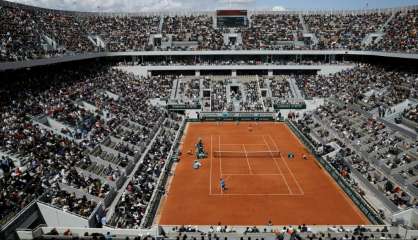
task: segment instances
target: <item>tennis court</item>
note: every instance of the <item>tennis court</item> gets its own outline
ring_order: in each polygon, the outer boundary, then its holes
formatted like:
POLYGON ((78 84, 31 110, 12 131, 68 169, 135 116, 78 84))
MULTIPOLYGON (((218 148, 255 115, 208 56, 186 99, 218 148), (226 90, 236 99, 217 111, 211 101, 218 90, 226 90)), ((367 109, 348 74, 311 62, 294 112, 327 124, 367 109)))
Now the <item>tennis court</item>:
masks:
POLYGON ((253 132, 248 132, 248 135, 240 135, 236 136, 230 135, 210 135, 210 144, 211 148, 209 160, 211 165, 210 172, 210 184, 209 189, 210 195, 303 195, 303 191, 283 157, 281 153, 270 134, 264 135, 253 134, 253 132), (228 191, 221 191, 218 182, 221 177, 232 187, 228 187, 228 191), (257 184, 239 184, 243 182, 252 182, 257 184), (263 184, 266 180, 269 184, 263 184))
POLYGON ((238 124, 233 122, 223 123, 188 123, 181 148, 183 153, 168 187, 168 192, 162 201, 157 219, 159 224, 168 225, 190 224, 195 225, 213 225, 218 223, 232 225, 260 225, 267 224, 270 219, 275 224, 286 225, 293 224, 367 224, 368 220, 363 215, 309 153, 284 123, 261 122, 257 124, 253 122, 242 122, 238 124), (205 150, 208 154, 207 158, 201 161, 202 167, 197 170, 193 169, 192 164, 196 157, 192 154, 185 154, 190 150, 194 150, 194 146, 200 137, 203 141, 205 150), (225 180, 227 189, 222 191, 219 184, 221 177, 225 180), (288 158, 289 151, 295 155, 293 159, 288 158), (307 156, 306 160, 302 159, 303 155, 307 156))

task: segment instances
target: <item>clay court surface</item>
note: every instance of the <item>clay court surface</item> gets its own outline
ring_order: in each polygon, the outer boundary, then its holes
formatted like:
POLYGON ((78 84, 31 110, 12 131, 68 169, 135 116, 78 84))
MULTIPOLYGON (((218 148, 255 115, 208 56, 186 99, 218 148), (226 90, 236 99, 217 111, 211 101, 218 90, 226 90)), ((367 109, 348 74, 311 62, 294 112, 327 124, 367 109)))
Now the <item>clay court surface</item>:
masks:
POLYGON ((327 173, 309 153, 284 123, 256 123, 242 122, 238 125, 232 122, 219 124, 215 123, 189 123, 186 128, 182 146, 182 155, 179 162, 176 166, 174 175, 168 187, 168 192, 162 201, 157 222, 162 225, 214 225, 220 222, 227 225, 266 225, 270 219, 275 225, 318 224, 334 224, 338 225, 365 224, 370 223, 327 173), (202 138, 208 157, 202 161, 202 167, 198 170, 191 168, 196 156, 186 154, 187 150, 194 149, 198 138, 202 138), (221 177, 225 179, 227 190, 221 191, 219 181, 221 177), (287 152, 293 152, 296 157, 290 161, 287 157, 287 152), (302 159, 303 154, 307 155, 307 160, 302 159), (252 131, 247 127, 252 124, 252 131), (278 150, 281 154, 277 155, 278 150))

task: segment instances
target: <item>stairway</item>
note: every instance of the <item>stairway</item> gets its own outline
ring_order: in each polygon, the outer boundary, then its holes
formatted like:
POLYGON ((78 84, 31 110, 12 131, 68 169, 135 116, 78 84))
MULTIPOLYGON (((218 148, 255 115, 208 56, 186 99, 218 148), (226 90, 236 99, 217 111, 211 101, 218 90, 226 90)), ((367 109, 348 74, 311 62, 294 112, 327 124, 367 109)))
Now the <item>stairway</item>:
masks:
POLYGON ((383 25, 379 28, 378 32, 383 32, 381 33, 385 32, 385 29, 387 26, 392 20, 396 15, 396 12, 393 12, 392 14, 383 25))
POLYGON ((369 45, 373 43, 377 43, 378 42, 384 37, 385 33, 385 29, 387 26, 392 20, 396 15, 396 12, 393 12, 392 14, 386 21, 382 26, 381 25, 377 31, 377 32, 367 34, 363 40, 362 41, 362 45, 368 46, 369 45), (374 42, 373 40, 374 38, 374 42))
POLYGON ((300 23, 301 23, 303 29, 303 33, 308 33, 308 29, 305 22, 303 17, 302 14, 299 14, 300 23))
POLYGON ((292 94, 294 98, 299 99, 303 99, 302 93, 301 92, 296 83, 296 80, 292 78, 288 78, 287 80, 289 83, 292 94))
POLYGON ((158 32, 161 33, 163 28, 164 20, 164 16, 161 16, 160 19, 158 32))
POLYGON ((233 100, 233 112, 239 112, 240 110, 240 101, 236 100, 233 100))
POLYGON ((177 91, 178 87, 179 79, 174 79, 173 86, 171 92, 170 99, 172 100, 176 99, 177 95, 177 91))

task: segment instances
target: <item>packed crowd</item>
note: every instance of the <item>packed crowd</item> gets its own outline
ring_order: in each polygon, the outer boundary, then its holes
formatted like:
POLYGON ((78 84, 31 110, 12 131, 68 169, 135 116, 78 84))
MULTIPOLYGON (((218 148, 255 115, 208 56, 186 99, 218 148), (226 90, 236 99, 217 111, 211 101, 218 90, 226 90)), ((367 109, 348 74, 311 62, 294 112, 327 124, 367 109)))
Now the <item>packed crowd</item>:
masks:
POLYGON ((367 64, 361 64, 352 69, 342 71, 335 74, 327 75, 314 75, 308 76, 304 75, 296 76, 298 86, 304 93, 306 97, 335 97, 347 103, 357 103, 367 110, 371 110, 380 106, 389 107, 393 106, 409 98, 417 98, 416 88, 418 83, 416 80, 418 76, 415 74, 406 72, 386 70, 384 68, 367 64))
POLYGON ((157 189, 157 184, 163 168, 165 164, 172 145, 174 141, 175 131, 179 129, 179 123, 177 117, 174 115, 164 123, 164 126, 159 133, 150 149, 136 172, 134 178, 129 183, 116 207, 114 216, 111 220, 111 224, 119 228, 139 228, 154 191, 161 191, 161 189, 157 189))
POLYGON ((165 39, 169 33, 172 37, 171 41, 175 41, 198 42, 197 49, 202 50, 219 50, 223 48, 224 44, 224 40, 222 32, 215 28, 214 29, 214 25, 212 16, 206 15, 199 15, 195 16, 185 16, 165 17, 162 32, 165 39))
POLYGON ((196 103, 202 103, 204 111, 208 111, 219 112, 223 111, 248 112, 253 111, 258 112, 262 111, 273 112, 275 105, 296 104, 301 102, 298 100, 293 100, 294 97, 290 88, 290 83, 286 80, 294 76, 287 75, 270 77, 266 76, 259 76, 257 81, 252 75, 242 75, 237 77, 221 76, 213 76, 202 78, 192 78, 194 79, 185 78, 181 79, 178 85, 177 94, 172 96, 174 101, 187 104, 196 103), (206 90, 210 91, 211 95, 199 97, 206 90))
POLYGON ((259 111, 263 111, 263 105, 261 99, 261 92, 257 81, 253 80, 244 83, 245 88, 244 90, 245 94, 245 98, 240 103, 240 111, 251 111, 255 112, 259 111))
POLYGON ((272 93, 272 97, 283 99, 292 97, 291 96, 290 85, 287 79, 290 76, 281 76, 277 77, 274 77, 276 78, 270 80, 270 86, 272 93))
POLYGON ((176 93, 176 98, 179 102, 187 104, 193 104, 200 103, 201 97, 201 79, 199 78, 180 78, 179 81, 178 87, 176 93))
POLYGON ((84 27, 89 34, 93 36, 100 36, 102 40, 106 43, 106 50, 111 52, 126 51, 141 51, 150 49, 149 36, 158 32, 159 32, 159 25, 160 19, 158 16, 150 17, 138 17, 116 16, 112 17, 106 16, 90 16, 81 18, 79 24, 84 27))
POLYGON ((173 60, 145 60, 142 62, 120 62, 121 65, 129 65, 136 66, 134 65, 149 66, 176 66, 199 65, 263 65, 325 65, 329 64, 336 65, 348 65, 352 63, 345 61, 330 61, 321 57, 303 57, 306 59, 301 59, 297 61, 293 58, 288 58, 284 57, 280 59, 275 58, 269 59, 257 59, 257 57, 254 59, 234 59, 233 57, 229 60, 226 56, 222 56, 222 59, 207 57, 209 59, 203 59, 203 56, 196 58, 193 56, 189 58, 186 56, 182 56, 182 58, 173 60))
POLYGON ((79 198, 73 193, 69 193, 65 191, 61 191, 57 190, 59 191, 48 192, 42 196, 41 201, 52 204, 52 205, 61 209, 66 212, 71 212, 85 217, 89 217, 92 212, 97 205, 97 203, 93 201, 87 199, 86 196, 79 198))
POLYGON ((33 14, 27 11, 18 8, 0 7, 0 61, 21 61, 40 57, 46 54, 46 52, 42 46, 43 39, 42 38, 35 23, 33 14))
MULTIPOLYGON (((382 173, 382 165, 386 166, 393 173, 406 172, 402 175, 406 181, 416 176, 407 174, 411 171, 414 172, 416 160, 409 153, 417 151, 418 146, 415 141, 396 132, 387 127, 383 123, 364 116, 358 112, 350 108, 333 103, 329 103, 317 109, 314 114, 323 124, 312 127, 312 131, 318 131, 314 128, 320 129, 328 126, 327 130, 332 131, 337 134, 341 140, 339 145, 344 149, 344 155, 339 156, 345 159, 344 161, 355 169, 377 189, 379 189, 386 197, 392 201, 394 205, 401 209, 417 204, 416 200, 386 175, 382 173), (379 168, 374 162, 379 161, 379 168), (346 148, 350 146, 350 150, 346 148)), ((341 172, 342 176, 351 174, 344 165, 338 163, 338 168, 345 171, 341 172)))
POLYGON ((411 106, 404 110, 403 115, 403 117, 418 124, 418 105, 414 106, 411 106))
POLYGON ((282 240, 286 239, 305 240, 351 240, 398 239, 402 239, 401 235, 396 231, 386 226, 371 229, 365 226, 356 226, 352 228, 348 228, 343 226, 331 226, 324 230, 319 230, 305 224, 294 226, 272 227, 272 223, 270 222, 264 227, 258 226, 235 228, 231 226, 224 225, 210 226, 209 230, 203 231, 196 226, 187 226, 173 227, 172 230, 175 233, 163 233, 164 239, 190 240, 194 240, 198 239, 202 240, 211 239, 222 239, 226 240, 231 238, 239 240, 264 239, 273 239, 282 240))
POLYGON ((416 20, 418 16, 418 10, 409 10, 406 12, 397 12, 395 17, 389 23, 384 30, 385 34, 382 40, 369 46, 370 49, 376 50, 406 52, 416 53, 418 50, 418 39, 417 30, 418 24, 416 20))
POLYGON ((320 14, 316 15, 306 15, 304 18, 307 25, 310 29, 310 32, 315 33, 319 41, 315 48, 322 49, 341 49, 360 50, 365 48, 362 42, 368 34, 378 32, 380 29, 390 16, 390 13, 384 13, 378 12, 380 13, 333 15, 328 14, 324 15, 320 14))
MULTIPOLYGON (((98 203, 89 197, 106 198, 115 188, 114 182, 128 174, 127 167, 135 163, 163 122, 165 123, 118 203, 112 224, 119 227, 139 228, 168 156, 178 124, 174 116, 168 117, 164 110, 154 106, 150 100, 156 98, 167 99, 172 91, 173 77, 137 77, 106 66, 94 68, 87 66, 42 73, 19 73, 18 80, 6 79, 5 87, 0 90, 0 151, 1 155, 0 170, 0 219, 6 220, 37 198, 56 207, 84 216, 89 216, 98 203), (52 123, 46 124, 38 120, 43 118, 63 125, 57 129, 52 123), (67 189, 77 189, 86 195, 80 197, 67 189), (107 162, 96 161, 91 155, 107 162)), ((106 42, 108 51, 148 50, 149 34, 158 33, 160 17, 83 17, 5 7, 0 7, 0 23, 7 27, 0 29, 0 61, 16 61, 69 52, 97 51, 89 34, 100 36, 106 42), (47 36, 59 45, 57 49, 48 51, 47 36)), ((416 159, 408 152, 417 150, 417 144, 396 133, 377 120, 365 117, 352 109, 331 104, 315 110, 314 115, 338 132, 343 140, 334 139, 342 149, 336 156, 327 159, 353 187, 357 187, 347 162, 386 195, 396 206, 402 209, 416 204, 416 200, 380 172, 368 159, 375 159, 391 171, 398 171, 406 181, 417 175, 417 169, 412 164, 416 159), (367 157, 355 153, 354 148, 359 148, 367 157)), ((366 110, 393 106, 409 98, 417 98, 418 76, 407 72, 394 71, 361 63, 354 68, 327 76, 295 76, 300 89, 309 97, 334 97, 344 103, 356 103, 366 110)), ((282 99, 290 97, 290 87, 285 78, 271 79, 261 77, 258 81, 249 81, 229 93, 232 101, 228 102, 227 89, 231 83, 230 79, 216 80, 203 79, 203 88, 212 88, 210 105, 212 111, 234 110, 233 101, 238 101, 242 111, 259 111, 274 104, 273 98, 282 99), (271 98, 262 98, 261 89, 271 89, 271 98)), ((316 15, 305 17, 307 23, 320 38, 319 49, 339 48, 362 49, 361 42, 368 33, 376 32, 389 16, 383 13, 365 15, 328 16, 316 15)), ((274 47, 277 42, 298 40, 302 28, 298 17, 254 15, 251 29, 243 32, 248 49, 274 47)), ((222 34, 213 28, 212 18, 207 16, 166 17, 162 26, 164 35, 171 34, 174 41, 197 41, 200 49, 220 49, 223 44, 222 34)), ((415 24, 416 10, 404 14, 398 13, 385 31, 395 36, 389 44, 376 46, 376 49, 416 51, 416 34, 398 26, 404 20, 407 27, 415 24)), ((196 99, 200 94, 200 78, 181 83, 180 90, 188 99, 196 99)), ((403 117, 418 123, 417 105, 404 110, 403 117)), ((317 125, 305 124, 302 129, 310 129, 322 138, 330 133, 317 125)), ((308 116, 304 121, 310 123, 308 116)))
MULTIPOLYGON (((368 202, 364 189, 357 182, 369 181, 376 190, 381 192, 382 197, 392 201, 394 209, 403 209, 417 204, 416 199, 402 189, 402 187, 388 178, 389 174, 383 174, 374 163, 375 159, 379 159, 392 154, 390 149, 394 146, 399 146, 400 155, 412 150, 416 147, 411 141, 404 138, 396 143, 393 141, 395 133, 391 133, 388 137, 388 144, 381 137, 386 135, 382 132, 382 128, 373 128, 370 124, 371 118, 367 124, 362 122, 367 120, 357 113, 348 109, 339 107, 333 104, 329 104, 320 108, 312 114, 307 114, 297 121, 296 125, 315 146, 317 149, 317 154, 321 156, 333 166, 351 187, 355 191, 368 202), (373 151, 368 152, 365 157, 362 152, 366 152, 364 145, 373 148, 373 151), (357 137, 350 137, 350 133, 354 133, 357 137), (337 150, 330 146, 339 146, 337 150), (352 127, 349 125, 353 123, 358 123, 352 127), (382 149, 376 146, 385 145, 382 149), (360 174, 353 174, 352 171, 356 171, 360 174), (361 181, 359 178, 365 178, 361 181), (370 140, 366 140, 368 136, 370 140), (374 139, 376 135, 377 140, 374 139)), ((376 209, 381 218, 384 220, 389 210, 376 209)), ((394 172, 398 172, 399 166, 393 169, 394 172)), ((415 177, 412 175, 404 178, 406 179, 415 177)), ((382 161, 389 163, 388 159, 382 161)))
POLYGON ((282 42, 296 41, 302 38, 302 25, 300 22, 298 15, 290 15, 268 14, 259 14, 255 15, 252 15, 250 19, 251 25, 249 28, 242 30, 243 45, 243 49, 278 49, 283 47, 282 42))
POLYGON ((78 66, 65 69, 36 72, 21 72, 11 78, 3 80, 9 84, 1 90, 0 152, 2 156, 0 175, 1 186, 0 205, 0 215, 2 220, 6 221, 17 212, 44 193, 44 189, 53 190, 41 199, 56 206, 83 216, 89 215, 94 207, 93 203, 82 198, 76 198, 71 189, 79 189, 89 200, 95 197, 106 198, 115 188, 115 183, 126 171, 125 167, 138 158, 137 148, 131 145, 144 140, 145 136, 149 136, 159 128, 159 123, 166 117, 163 110, 150 104, 151 98, 167 97, 171 88, 171 80, 154 77, 142 78, 113 69, 107 66, 78 66), (121 127, 128 131, 134 131, 138 134, 127 138, 123 136, 116 142, 109 141, 109 136, 119 136, 121 127), (96 155, 100 160, 93 159, 95 148, 99 143, 113 150, 103 155, 96 155), (40 115, 66 126, 61 128, 38 121, 40 115), (70 203, 61 200, 69 195, 70 203), (134 129, 130 125, 141 126, 134 129), (155 82, 161 80, 161 84, 155 82))
MULTIPOLYGON (((219 225, 214 226, 210 226, 208 230, 203 231, 197 226, 176 226, 168 231, 161 228, 161 234, 157 237, 166 240, 200 240, 221 239, 226 240, 230 239, 239 240, 264 239, 273 239, 282 240, 286 239, 305 240, 358 240, 411 239, 411 240, 416 238, 402 236, 402 231, 397 229, 386 226, 373 227, 363 226, 348 227, 340 226, 331 226, 326 229, 319 229, 314 226, 309 226, 305 224, 293 226, 274 227, 270 224, 263 227, 259 226, 243 227, 237 229, 233 226, 223 225, 219 225)), ((111 230, 107 232, 98 233, 96 232, 74 233, 69 229, 44 228, 42 238, 49 239, 63 237, 67 239, 118 239, 153 240, 156 238, 146 234, 138 236, 133 234, 131 236, 127 235, 123 235, 111 230)))
POLYGON ((47 188, 53 185, 56 187, 58 182, 64 181, 70 185, 82 188, 89 188, 89 192, 94 190, 95 186, 91 180, 79 176, 72 166, 76 165, 83 166, 87 166, 88 164, 82 154, 82 147, 73 141, 66 139, 47 130, 38 128, 30 119, 30 115, 35 115, 46 110, 42 104, 42 95, 53 97, 56 92, 60 92, 56 81, 52 86, 51 91, 47 90, 48 85, 42 86, 36 86, 36 80, 39 80, 38 84, 42 84, 42 81, 46 81, 47 77, 43 79, 34 79, 28 82, 34 86, 26 86, 25 91, 17 92, 14 91, 20 91, 19 85, 24 83, 19 81, 2 91, 9 94, 1 99, 4 104, 2 108, 2 139, 1 146, 2 152, 14 157, 16 156, 20 159, 27 159, 27 162, 17 162, 15 168, 10 168, 4 174, 2 188, 2 194, 5 199, 2 203, 2 215, 7 214, 13 214, 12 210, 19 210, 40 194, 42 194, 43 188, 47 188), (13 201, 9 202, 13 196, 17 196, 13 201), (14 206, 7 209, 10 204, 14 206), (31 192, 35 189, 39 191, 31 192))
POLYGON ((200 95, 200 79, 192 79, 192 80, 188 82, 187 91, 186 89, 185 95, 190 99, 194 100, 199 99, 200 95))
POLYGON ((54 40, 57 45, 58 49, 62 52, 68 51, 73 52, 92 52, 97 50, 94 46, 94 43, 89 40, 89 33, 84 29, 84 25, 78 21, 77 17, 73 15, 68 15, 57 13, 42 11, 37 11, 35 15, 34 14, 35 20, 38 25, 40 33, 54 40))
POLYGON ((225 80, 221 81, 214 81, 212 82, 211 103, 211 110, 214 111, 231 111, 232 109, 232 105, 228 104, 227 99, 226 89, 228 82, 228 80, 225 80))
POLYGON ((185 50, 195 49, 200 50, 218 50, 241 49, 247 50, 264 49, 337 49, 393 51, 415 53, 417 49, 416 19, 418 10, 398 11, 393 19, 386 24, 392 13, 387 12, 381 12, 342 14, 307 14, 301 17, 297 15, 287 14, 255 14, 250 16, 250 27, 232 30, 216 28, 212 15, 170 16, 118 16, 80 15, 69 13, 50 11, 44 9, 0 6, 0 61, 21 61, 67 54, 72 54, 85 52, 108 51, 185 50), (241 35, 242 43, 228 42, 224 36, 231 33, 237 33, 241 35), (319 41, 314 46, 312 41, 307 41, 304 36, 305 32, 315 34, 319 41), (384 35, 369 42, 365 41, 370 33, 378 33, 384 35), (161 39, 160 43, 154 39, 161 39))

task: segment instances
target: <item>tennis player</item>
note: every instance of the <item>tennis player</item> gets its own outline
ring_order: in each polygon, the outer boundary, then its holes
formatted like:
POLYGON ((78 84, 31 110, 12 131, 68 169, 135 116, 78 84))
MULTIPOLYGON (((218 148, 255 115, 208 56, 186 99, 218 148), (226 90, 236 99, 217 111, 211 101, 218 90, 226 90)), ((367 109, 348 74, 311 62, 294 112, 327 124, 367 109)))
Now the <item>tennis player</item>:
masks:
POLYGON ((220 178, 220 186, 222 191, 225 191, 226 189, 226 187, 225 182, 223 178, 220 178))
POLYGON ((251 122, 248 127, 248 131, 251 132, 253 131, 253 128, 251 122))
POLYGON ((197 170, 198 169, 203 165, 198 161, 200 160, 196 159, 193 164, 193 168, 197 170))

